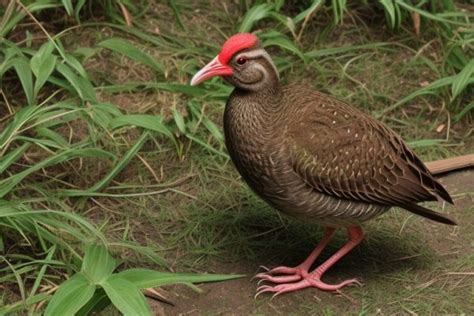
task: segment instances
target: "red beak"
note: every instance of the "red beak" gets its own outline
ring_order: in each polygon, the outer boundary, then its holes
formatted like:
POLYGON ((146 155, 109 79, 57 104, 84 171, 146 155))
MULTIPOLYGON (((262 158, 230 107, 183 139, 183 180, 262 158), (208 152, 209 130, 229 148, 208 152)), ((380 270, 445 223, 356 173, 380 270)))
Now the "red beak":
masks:
POLYGON ((233 72, 232 68, 227 65, 222 64, 219 60, 217 56, 210 62, 195 74, 192 79, 190 84, 193 86, 197 85, 202 82, 212 77, 217 76, 230 76, 233 72))

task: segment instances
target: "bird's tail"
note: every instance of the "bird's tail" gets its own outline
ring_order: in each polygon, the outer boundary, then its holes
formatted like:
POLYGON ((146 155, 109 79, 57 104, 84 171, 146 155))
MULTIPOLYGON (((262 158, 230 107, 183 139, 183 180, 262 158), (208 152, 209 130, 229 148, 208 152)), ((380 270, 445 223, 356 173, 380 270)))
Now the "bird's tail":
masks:
POLYGON ((403 205, 399 205, 409 211, 413 213, 429 219, 438 222, 450 225, 457 225, 457 222, 453 219, 451 218, 447 215, 436 212, 424 207, 417 204, 407 204, 403 205))

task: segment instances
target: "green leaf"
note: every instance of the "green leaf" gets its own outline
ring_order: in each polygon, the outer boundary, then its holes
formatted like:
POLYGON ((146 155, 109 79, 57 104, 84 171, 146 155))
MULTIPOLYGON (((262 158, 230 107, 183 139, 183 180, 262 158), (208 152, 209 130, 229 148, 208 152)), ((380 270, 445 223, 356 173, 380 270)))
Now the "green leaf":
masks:
POLYGON ((461 70, 459 74, 457 74, 453 81, 452 86, 452 94, 451 99, 453 100, 459 95, 460 95, 467 86, 474 78, 474 59, 473 59, 461 70))
POLYGON ((36 129, 37 135, 46 138, 50 139, 52 141, 57 144, 57 147, 61 148, 66 148, 70 147, 68 142, 63 136, 56 132, 51 129, 44 127, 39 127, 37 128, 36 129))
POLYGON ((99 149, 93 148, 72 148, 74 149, 69 149, 51 156, 39 162, 20 172, 18 172, 9 177, 0 180, 0 197, 3 197, 9 192, 21 181, 26 177, 31 174, 41 169, 73 158, 80 157, 90 157, 97 158, 99 157, 110 158, 111 154, 105 151, 99 149))
POLYGON ((344 11, 345 13, 346 7, 346 0, 332 0, 332 7, 334 16, 334 20, 335 24, 342 22, 344 11))
POLYGON ((52 298, 47 307, 45 312, 45 316, 68 315, 73 315, 92 298, 95 290, 95 285, 91 284, 82 273, 77 273, 59 286, 58 290, 52 298))
POLYGON ((87 0, 79 0, 76 2, 75 11, 75 16, 77 21, 79 22, 80 20, 79 18, 80 12, 86 1, 87 0))
POLYGON ((313 0, 312 4, 305 10, 300 13, 295 17, 293 19, 293 23, 296 24, 300 22, 306 18, 307 16, 311 15, 314 11, 318 9, 321 4, 323 3, 323 0, 313 0))
POLYGON ((410 12, 416 12, 425 17, 429 19, 434 20, 439 22, 443 22, 451 24, 469 27, 469 24, 464 22, 460 22, 455 20, 446 19, 440 16, 441 15, 436 15, 424 10, 422 10, 405 2, 401 0, 395 0, 396 3, 410 12))
POLYGON ((455 115, 454 120, 456 122, 457 122, 463 118, 467 113, 473 110, 474 110, 474 102, 471 102, 471 103, 464 107, 462 111, 455 115))
MULTIPOLYGON (((377 117, 387 113, 395 109, 418 96, 429 94, 433 94, 442 87, 446 86, 451 85, 456 77, 456 74, 455 76, 444 77, 437 80, 433 82, 427 86, 420 89, 414 91, 397 102, 383 110, 377 117)), ((468 84, 474 83, 474 78, 470 78, 468 81, 468 84)))
POLYGON ((423 140, 409 141, 408 144, 411 148, 416 148, 431 147, 437 145, 438 145, 443 142, 445 142, 445 140, 441 139, 421 139, 423 140))
POLYGON ((64 196, 86 196, 103 188, 112 181, 115 176, 127 166, 130 161, 137 153, 141 148, 145 142, 149 135, 147 132, 144 132, 137 141, 127 152, 124 156, 105 177, 88 189, 86 190, 62 190, 61 195, 64 196))
POLYGON ((61 0, 61 1, 63 4, 64 8, 65 8, 68 15, 71 16, 73 15, 74 11, 74 10, 71 0, 61 0))
POLYGON ((73 55, 69 54, 66 54, 64 51, 63 56, 63 57, 66 63, 71 67, 83 78, 87 80, 89 80, 88 77, 86 70, 84 69, 82 65, 73 55))
POLYGON ((116 267, 116 262, 114 258, 110 255, 106 247, 102 245, 98 244, 92 244, 87 247, 85 253, 83 260, 81 271, 87 276, 91 283, 97 285, 102 284, 104 280, 108 278, 116 267))
POLYGON ((392 29, 394 29, 396 25, 396 14, 394 5, 393 0, 379 0, 379 2, 384 8, 386 13, 389 18, 389 24, 392 29))
POLYGON ((184 119, 180 112, 177 110, 175 106, 172 107, 172 112, 174 120, 177 126, 179 131, 183 134, 187 133, 186 132, 186 127, 184 121, 184 119))
MULTIPOLYGON (((34 87, 34 92, 35 96, 37 95, 40 89, 41 89, 52 73, 56 65, 57 57, 51 54, 46 56, 40 62, 38 73, 34 75, 36 75, 36 79, 34 87)), ((31 61, 33 62, 33 57, 31 61)))
POLYGON ((40 293, 42 294, 31 295, 33 296, 28 296, 25 301, 22 300, 11 304, 0 307, 0 315, 21 315, 21 312, 24 312, 25 305, 30 306, 45 301, 49 298, 49 295, 45 293, 40 293), (14 314, 14 312, 18 312, 16 311, 20 312, 14 314))
POLYGON ((154 58, 142 51, 135 47, 135 44, 130 43, 130 42, 120 38, 111 38, 106 40, 99 43, 98 46, 104 47, 114 51, 122 54, 131 59, 144 64, 150 67, 160 73, 164 73, 164 66, 156 61, 154 58))
POLYGON ((245 275, 232 275, 210 274, 177 273, 163 272, 147 269, 136 268, 134 269, 129 269, 118 273, 116 276, 128 281, 138 288, 143 288, 156 287, 168 284, 185 283, 195 283, 216 282, 229 280, 243 277, 245 275))
POLYGON ((82 316, 97 315, 101 311, 108 306, 111 302, 104 290, 105 289, 99 288, 97 288, 91 300, 86 304, 77 312, 75 316, 82 316))
POLYGON ((30 146, 31 144, 29 143, 25 143, 19 147, 12 150, 3 156, 0 160, 0 174, 1 174, 12 164, 19 159, 30 146))
POLYGON ((33 77, 32 72, 29 64, 25 57, 19 57, 13 60, 13 66, 19 78, 28 101, 28 104, 31 105, 34 103, 35 99, 34 100, 33 77))
POLYGON ((306 61, 305 55, 301 51, 290 39, 283 34, 276 31, 272 31, 265 33, 260 36, 262 40, 262 44, 264 47, 273 46, 277 46, 293 53, 300 57, 304 61, 306 61))
POLYGON ((102 286, 113 305, 125 316, 145 316, 152 315, 149 307, 147 304, 145 297, 139 289, 131 282, 122 278, 117 275, 113 275, 103 282, 102 286))
POLYGON ((156 116, 152 115, 138 114, 133 114, 129 115, 124 115, 117 118, 112 121, 110 125, 112 130, 124 126, 135 126, 143 128, 163 134, 173 139, 173 133, 167 128, 163 122, 161 117, 156 116))
POLYGON ((59 64, 56 68, 68 81, 73 87, 81 99, 85 101, 97 102, 95 93, 92 85, 89 81, 82 77, 76 75, 70 67, 65 64, 59 64))
POLYGON ((260 20, 265 18, 269 16, 272 11, 274 7, 272 4, 262 4, 254 6, 249 10, 248 10, 243 19, 238 30, 238 32, 250 32, 252 29, 254 24, 260 20))

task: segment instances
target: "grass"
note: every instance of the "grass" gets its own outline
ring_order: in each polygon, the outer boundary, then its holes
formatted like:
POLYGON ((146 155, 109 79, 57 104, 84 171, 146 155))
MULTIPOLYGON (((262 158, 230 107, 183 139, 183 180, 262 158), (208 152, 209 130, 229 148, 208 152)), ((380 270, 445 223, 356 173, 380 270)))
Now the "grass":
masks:
MULTIPOLYGON (((425 161, 472 152, 472 63, 472 5, 459 1, 425 1, 413 6, 407 1, 381 1, 376 5, 339 1, 284 2, 242 1, 238 3, 144 2, 105 1, 77 1, 13 2, 0 10, 3 15, 0 22, 1 135, 0 224, 4 233, 0 236, 2 304, 4 313, 36 313, 44 308, 61 283, 83 272, 84 254, 89 244, 105 244, 107 252, 124 262, 117 270, 140 267, 174 271, 252 274, 260 264, 294 264, 303 259, 321 236, 320 227, 281 217, 251 193, 237 175, 225 151, 220 124, 224 102, 232 89, 217 78, 198 88, 187 85, 192 74, 215 55, 225 38, 237 31, 255 31, 274 58, 284 82, 302 81, 359 107, 384 121, 403 136, 425 161)), ((362 289, 349 289, 350 298, 321 295, 325 301, 323 309, 311 292, 283 297, 277 302, 247 300, 254 287, 245 279, 247 296, 229 294, 202 304, 203 312, 225 313, 239 307, 242 314, 271 313, 273 304, 284 311, 330 315, 343 312, 360 314, 387 313, 472 313, 474 302, 465 299, 470 277, 474 264, 469 249, 473 234, 461 228, 463 234, 423 222, 399 211, 366 224, 368 235, 362 246, 334 269, 328 280, 361 274, 369 278, 362 289)), ((339 234, 325 256, 343 242, 344 236, 339 234)), ((186 312, 189 303, 182 303, 169 313, 186 312)), ((466 209, 464 221, 472 222, 472 210, 466 209)), ((460 201, 473 192, 462 192, 455 196, 460 201)), ((190 295, 199 304, 204 298, 190 295)), ((117 307, 124 299, 112 300, 117 307)))

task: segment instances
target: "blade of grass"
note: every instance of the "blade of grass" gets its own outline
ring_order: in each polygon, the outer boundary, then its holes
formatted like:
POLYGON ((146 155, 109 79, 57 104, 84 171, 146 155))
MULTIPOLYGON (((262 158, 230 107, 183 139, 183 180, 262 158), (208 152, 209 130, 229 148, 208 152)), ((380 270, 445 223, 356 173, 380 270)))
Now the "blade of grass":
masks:
POLYGON ((133 44, 123 39, 119 38, 110 38, 99 43, 98 46, 102 47, 107 48, 116 52, 124 55, 129 58, 133 60, 144 64, 150 67, 156 71, 162 74, 165 68, 164 65, 159 63, 153 58, 144 52, 136 48, 136 44, 133 44))

